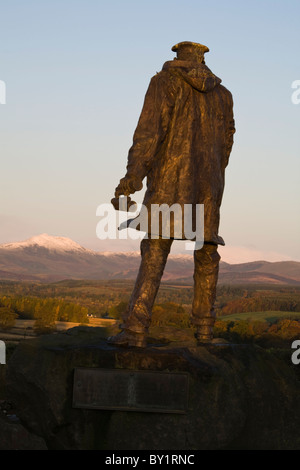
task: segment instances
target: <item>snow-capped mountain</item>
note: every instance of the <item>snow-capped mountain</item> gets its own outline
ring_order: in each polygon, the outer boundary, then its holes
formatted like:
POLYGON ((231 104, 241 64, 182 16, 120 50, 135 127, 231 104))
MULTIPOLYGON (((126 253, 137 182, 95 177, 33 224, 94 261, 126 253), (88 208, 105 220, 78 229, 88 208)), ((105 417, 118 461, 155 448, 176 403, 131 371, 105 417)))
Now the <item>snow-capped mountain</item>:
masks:
POLYGON ((3 249, 14 250, 27 248, 38 247, 42 247, 48 250, 67 252, 70 251, 76 251, 85 252, 89 251, 74 241, 66 237, 51 236, 45 233, 40 235, 30 238, 24 241, 16 242, 12 243, 0 244, 0 249, 5 248, 3 249))
POLYGON ((0 279, 23 280, 55 281, 65 279, 110 279, 117 278, 121 279, 130 278, 134 278, 137 272, 139 263, 139 252, 130 253, 98 252, 84 248, 76 242, 68 238, 49 235, 44 233, 26 240, 17 242, 0 244, 0 279))
MULTIPOLYGON (((98 252, 87 249, 69 238, 42 234, 23 241, 12 243, 7 243, 0 245, 0 280, 22 280, 46 282, 57 281, 65 279, 92 280, 125 279, 135 279, 140 263, 140 252, 98 252)), ((256 283, 289 284, 300 285, 300 263, 291 261, 273 262, 257 261, 248 263, 236 264, 220 263, 220 269, 219 282, 228 284, 245 283, 256 283)), ((163 281, 186 282, 192 285, 193 279, 194 263, 192 254, 180 255, 171 254, 168 259, 164 274, 163 281)))

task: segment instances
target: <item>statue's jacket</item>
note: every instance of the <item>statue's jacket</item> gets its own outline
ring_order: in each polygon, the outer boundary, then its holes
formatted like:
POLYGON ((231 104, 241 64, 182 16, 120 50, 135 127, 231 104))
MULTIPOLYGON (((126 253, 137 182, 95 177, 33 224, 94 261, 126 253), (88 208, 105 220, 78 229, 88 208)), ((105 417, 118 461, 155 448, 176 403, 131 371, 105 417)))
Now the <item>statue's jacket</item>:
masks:
MULTIPOLYGON (((141 114, 133 138, 133 143, 129 151, 126 176, 141 181, 146 177, 148 181, 143 203, 151 215, 151 205, 155 204, 172 206, 173 204, 192 205, 194 219, 196 204, 204 204, 204 241, 224 245, 224 240, 218 235, 220 210, 224 187, 224 175, 233 143, 233 135, 235 131, 232 94, 221 83, 221 79, 214 75, 206 65, 175 59, 165 63, 161 71, 151 79, 145 98, 141 114)), ((194 239, 183 234, 182 239, 194 239)), ((193 229, 197 221, 193 220, 193 229)), ((151 225, 149 218, 149 234, 151 225)))

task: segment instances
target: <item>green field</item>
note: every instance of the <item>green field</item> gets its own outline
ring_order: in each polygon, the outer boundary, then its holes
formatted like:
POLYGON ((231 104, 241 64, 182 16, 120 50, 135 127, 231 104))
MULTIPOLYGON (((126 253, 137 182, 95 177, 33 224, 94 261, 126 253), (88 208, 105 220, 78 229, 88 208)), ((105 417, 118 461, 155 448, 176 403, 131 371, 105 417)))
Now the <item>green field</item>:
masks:
POLYGON ((265 321, 269 323, 273 323, 280 319, 295 319, 300 320, 300 312, 282 311, 264 311, 262 312, 250 312, 240 313, 228 315, 224 315, 217 317, 217 320, 228 321, 238 321, 242 320, 251 321, 265 321))

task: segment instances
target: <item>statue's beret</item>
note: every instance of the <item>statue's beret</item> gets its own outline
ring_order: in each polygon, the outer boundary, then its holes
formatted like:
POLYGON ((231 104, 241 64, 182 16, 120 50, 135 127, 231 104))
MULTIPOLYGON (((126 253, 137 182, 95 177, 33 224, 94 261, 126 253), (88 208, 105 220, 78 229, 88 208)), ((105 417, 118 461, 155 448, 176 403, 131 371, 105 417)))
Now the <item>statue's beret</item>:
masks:
POLYGON ((204 53, 209 52, 209 48, 206 46, 198 43, 187 41, 183 41, 173 46, 172 49, 173 52, 177 52, 181 49, 185 48, 194 49, 199 49, 204 53))

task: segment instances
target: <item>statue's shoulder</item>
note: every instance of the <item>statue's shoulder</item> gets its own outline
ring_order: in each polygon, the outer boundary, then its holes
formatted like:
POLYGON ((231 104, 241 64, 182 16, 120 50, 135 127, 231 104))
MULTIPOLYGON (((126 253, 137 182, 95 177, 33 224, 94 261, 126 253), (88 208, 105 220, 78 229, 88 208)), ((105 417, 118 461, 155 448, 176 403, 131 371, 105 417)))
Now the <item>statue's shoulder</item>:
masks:
POLYGON ((160 83, 166 82, 166 83, 171 80, 176 79, 176 76, 173 72, 172 74, 172 70, 164 69, 163 69, 159 71, 154 75, 152 76, 151 81, 158 82, 162 82, 160 83))
POLYGON ((232 99, 232 93, 222 84, 221 83, 218 87, 221 93, 222 93, 228 97, 230 99, 232 99))
POLYGON ((163 93, 167 95, 173 96, 177 92, 178 88, 182 83, 182 81, 179 76, 173 73, 169 70, 163 69, 151 77, 150 82, 149 88, 159 90, 163 93))

